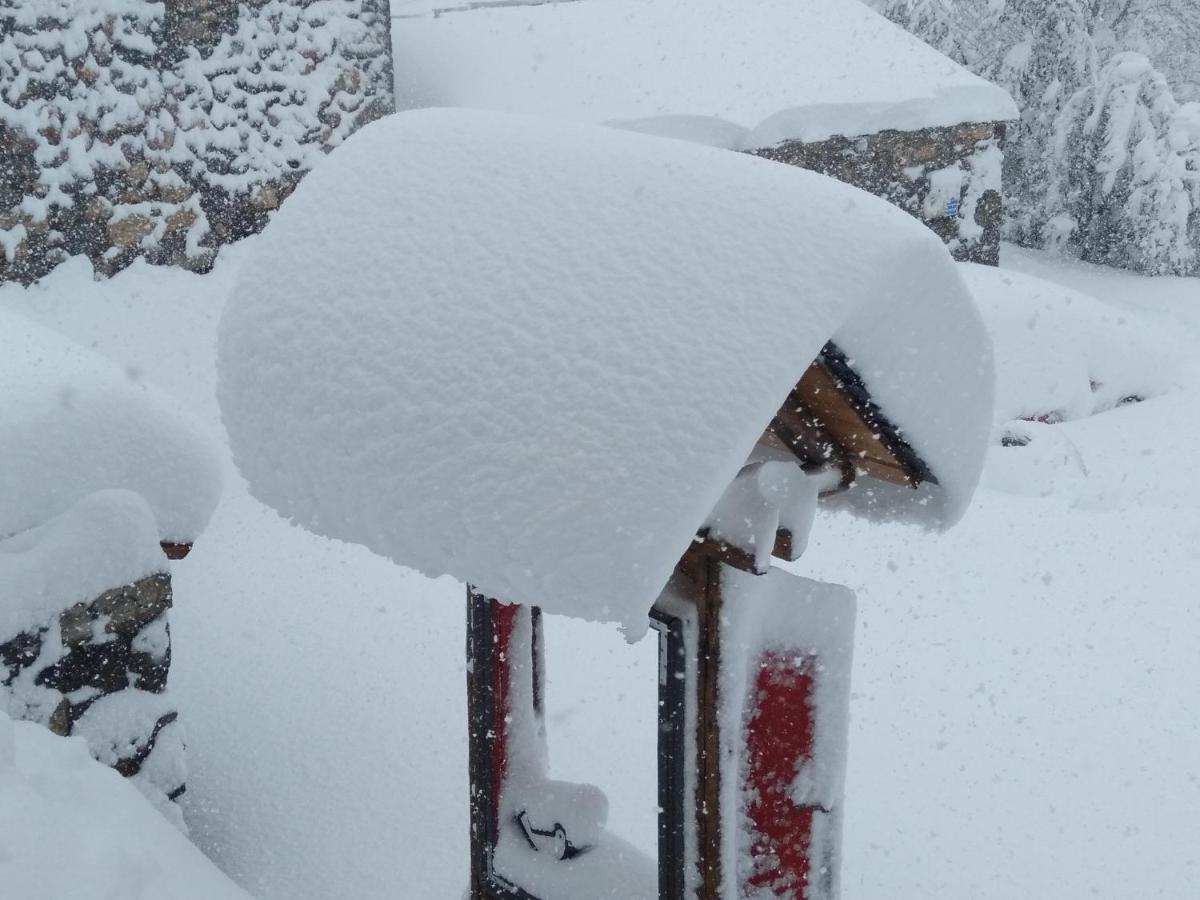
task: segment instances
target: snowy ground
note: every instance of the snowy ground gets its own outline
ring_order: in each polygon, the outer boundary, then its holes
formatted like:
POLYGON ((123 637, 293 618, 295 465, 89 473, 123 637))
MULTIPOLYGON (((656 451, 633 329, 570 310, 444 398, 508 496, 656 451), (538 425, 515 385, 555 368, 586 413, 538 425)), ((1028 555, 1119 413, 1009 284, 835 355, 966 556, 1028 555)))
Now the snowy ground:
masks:
MULTIPOLYGON (((1200 367, 1190 362, 1167 394, 1055 427, 1084 465, 1039 475, 1039 491, 1014 494, 1009 472, 1022 448, 1002 449, 963 524, 942 537, 822 515, 797 573, 847 584, 859 594, 844 861, 845 900, 1189 897, 1200 879, 1195 823, 1200 807, 1200 607, 1193 600, 1199 542, 1200 367)), ((448 579, 431 581, 352 548, 293 529, 252 499, 231 469, 223 503, 190 557, 176 564, 173 687, 188 731, 191 769, 186 811, 195 841, 260 900, 458 899, 465 884, 467 828, 462 589, 448 579)), ((654 850, 654 650, 650 640, 629 648, 612 628, 551 619, 548 623, 548 715, 554 776, 596 782, 610 794, 610 827, 647 851, 654 850)), ((6 286, 0 302, 32 313, 176 394, 221 432, 213 394, 213 335, 223 299, 246 248, 241 246, 208 277, 137 265, 111 282, 92 283, 74 263, 27 292, 6 286)), ((1068 264, 1006 247, 1004 265, 1078 288, 1125 310, 1132 321, 1160 325, 1188 354, 1200 344, 1200 281, 1148 279, 1068 264)))

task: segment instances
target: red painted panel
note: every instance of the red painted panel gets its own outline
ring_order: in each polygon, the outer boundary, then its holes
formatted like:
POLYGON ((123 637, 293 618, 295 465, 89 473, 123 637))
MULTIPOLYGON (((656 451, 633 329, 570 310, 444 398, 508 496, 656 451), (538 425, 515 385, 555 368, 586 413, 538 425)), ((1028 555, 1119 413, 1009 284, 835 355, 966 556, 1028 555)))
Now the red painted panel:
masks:
POLYGON ((751 794, 746 808, 752 835, 749 866, 741 874, 743 890, 768 890, 773 897, 802 900, 809 875, 813 817, 813 809, 797 806, 789 796, 800 765, 812 756, 814 737, 812 658, 772 652, 763 655, 755 681, 752 712, 746 737, 747 767, 745 787, 751 794))
POLYGON ((508 720, 511 708, 511 665, 512 641, 518 618, 524 608, 514 604, 503 604, 491 599, 492 648, 491 662, 492 730, 494 737, 491 747, 491 774, 496 793, 493 805, 493 816, 498 816, 500 807, 499 787, 503 784, 507 768, 509 748, 508 720))

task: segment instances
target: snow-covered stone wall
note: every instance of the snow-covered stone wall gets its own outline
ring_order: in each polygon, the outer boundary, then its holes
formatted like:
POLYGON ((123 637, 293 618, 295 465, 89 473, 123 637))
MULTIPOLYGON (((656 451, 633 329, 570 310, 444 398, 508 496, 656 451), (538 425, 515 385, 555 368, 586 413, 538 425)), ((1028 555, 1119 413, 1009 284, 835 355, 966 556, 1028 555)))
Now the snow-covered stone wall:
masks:
POLYGON ((1002 155, 1005 123, 979 123, 908 131, 886 130, 862 136, 837 136, 813 142, 786 141, 776 146, 750 151, 755 155, 820 172, 880 196, 919 218, 945 241, 956 260, 998 265, 1001 228, 1003 224, 1002 155))
POLYGON ((170 802, 183 792, 186 774, 181 733, 173 701, 166 692, 171 653, 168 612, 172 604, 171 581, 158 539, 152 510, 140 496, 128 491, 100 491, 79 502, 67 512, 38 527, 0 540, 0 709, 12 717, 37 722, 57 734, 83 736, 95 758, 124 775, 177 824, 183 824, 179 809, 170 802))
POLYGON ((0 280, 33 281, 69 255, 87 254, 103 274, 118 270, 138 256, 201 270, 210 266, 218 246, 255 232, 317 159, 358 127, 392 109, 388 0, 164 0, 112 0, 101 7, 89 0, 0 0, 0 280))

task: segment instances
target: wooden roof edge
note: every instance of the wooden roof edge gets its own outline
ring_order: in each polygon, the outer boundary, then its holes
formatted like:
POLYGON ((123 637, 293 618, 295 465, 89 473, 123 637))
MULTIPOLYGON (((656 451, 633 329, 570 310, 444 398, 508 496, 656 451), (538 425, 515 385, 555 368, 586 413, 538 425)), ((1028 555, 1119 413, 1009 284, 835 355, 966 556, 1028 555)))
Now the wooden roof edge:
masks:
POLYGON ((829 341, 822 349, 816 360, 829 374, 857 412, 872 429, 876 430, 883 445, 904 467, 912 480, 914 489, 922 482, 938 484, 938 479, 922 458, 904 438, 900 430, 886 415, 874 400, 858 372, 854 368, 846 355, 836 343, 829 341))

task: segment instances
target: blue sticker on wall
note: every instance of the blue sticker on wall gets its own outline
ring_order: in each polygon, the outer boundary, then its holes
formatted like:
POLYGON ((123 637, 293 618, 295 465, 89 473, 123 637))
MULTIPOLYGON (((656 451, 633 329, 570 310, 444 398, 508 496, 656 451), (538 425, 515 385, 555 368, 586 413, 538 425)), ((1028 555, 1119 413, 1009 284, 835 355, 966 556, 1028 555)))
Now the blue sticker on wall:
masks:
POLYGON ((946 206, 946 217, 957 217, 960 207, 960 202, 958 198, 954 197, 948 200, 946 206))

